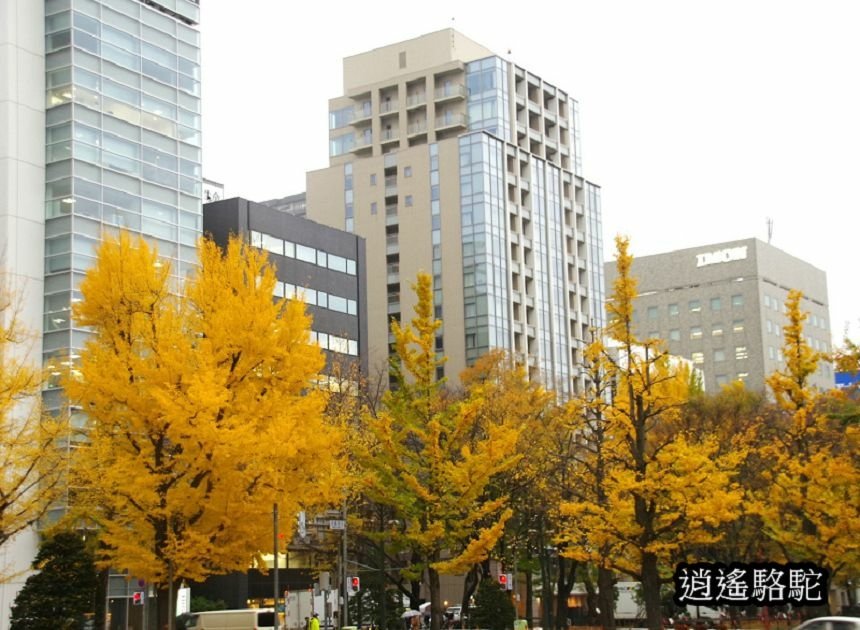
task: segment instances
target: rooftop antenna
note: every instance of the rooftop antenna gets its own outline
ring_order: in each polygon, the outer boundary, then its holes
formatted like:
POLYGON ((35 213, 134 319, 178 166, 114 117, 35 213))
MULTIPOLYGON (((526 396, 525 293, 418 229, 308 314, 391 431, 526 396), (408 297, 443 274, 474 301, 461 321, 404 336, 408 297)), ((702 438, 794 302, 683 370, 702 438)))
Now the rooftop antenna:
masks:
POLYGON ((770 217, 766 217, 767 231, 767 235, 768 239, 767 240, 768 244, 772 244, 771 243, 773 232, 773 226, 774 220, 770 217))

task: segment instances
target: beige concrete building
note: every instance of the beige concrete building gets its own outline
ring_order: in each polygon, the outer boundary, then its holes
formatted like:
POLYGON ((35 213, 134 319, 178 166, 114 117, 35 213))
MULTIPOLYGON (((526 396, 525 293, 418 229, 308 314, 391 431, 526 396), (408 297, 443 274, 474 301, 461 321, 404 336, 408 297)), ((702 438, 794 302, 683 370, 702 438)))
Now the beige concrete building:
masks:
POLYGON ((414 296, 410 287, 420 270, 433 274, 436 314, 444 322, 435 347, 449 358, 444 375, 455 380, 461 370, 491 348, 508 349, 529 367, 529 374, 565 395, 578 386, 580 355, 589 326, 602 320, 602 261, 599 187, 582 178, 576 102, 562 89, 448 28, 344 59, 343 95, 330 100, 330 166, 307 174, 307 217, 361 235, 367 240, 369 366, 384 366, 388 354, 390 317, 411 319, 414 296))

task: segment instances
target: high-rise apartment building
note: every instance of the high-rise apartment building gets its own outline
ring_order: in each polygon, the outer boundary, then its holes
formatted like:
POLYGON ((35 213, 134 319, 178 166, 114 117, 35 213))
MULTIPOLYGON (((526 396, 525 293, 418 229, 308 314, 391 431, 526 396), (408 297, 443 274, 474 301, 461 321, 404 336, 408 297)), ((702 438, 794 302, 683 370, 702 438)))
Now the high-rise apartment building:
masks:
MULTIPOLYGON (((172 265, 177 282, 196 263, 195 243, 202 229, 199 6, 198 0, 0 0, 0 262, 24 296, 23 319, 42 336, 41 348, 33 350, 55 376, 74 367, 76 355, 88 336, 70 321, 70 305, 79 298, 78 287, 103 234, 123 228, 144 235, 172 265)), ((0 559, 15 569, 25 568, 33 554, 33 536, 0 550, 0 559)), ((6 627, 9 606, 20 583, 0 591, 0 629, 6 627)), ((57 411, 65 405, 61 389, 50 387, 43 396, 47 409, 57 411)), ((73 422, 83 422, 73 413, 73 422)))
MULTIPOLYGON (((766 375, 786 366, 781 349, 784 343, 785 303, 789 290, 798 288, 804 295, 800 308, 808 314, 803 333, 813 350, 824 352, 831 350, 826 274, 812 265, 760 240, 747 239, 634 258, 631 273, 638 281, 635 315, 636 333, 641 336, 666 340, 669 353, 691 360, 694 366, 702 370, 706 390, 715 391, 732 380, 742 380, 751 389, 764 390, 766 375)), ((834 387, 834 375, 830 364, 823 361, 809 382, 825 390, 834 387)), ((607 285, 617 276, 614 262, 606 262, 607 285)))
POLYGON ((432 274, 436 315, 444 321, 435 343, 437 351, 449 358, 443 372, 451 379, 489 349, 507 349, 529 368, 529 375, 566 396, 578 386, 580 355, 589 326, 602 320, 602 266, 599 188, 582 177, 576 102, 562 89, 449 28, 344 59, 344 95, 330 100, 330 166, 307 175, 307 217, 361 235, 367 239, 369 361, 372 370, 387 360, 390 318, 411 319, 414 299, 410 286, 420 270, 432 274))

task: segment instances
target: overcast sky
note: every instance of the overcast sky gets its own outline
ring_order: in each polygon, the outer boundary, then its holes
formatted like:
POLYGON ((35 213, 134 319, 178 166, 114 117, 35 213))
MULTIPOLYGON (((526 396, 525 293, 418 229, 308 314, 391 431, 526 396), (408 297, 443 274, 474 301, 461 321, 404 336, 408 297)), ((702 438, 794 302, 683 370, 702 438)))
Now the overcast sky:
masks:
POLYGON ((305 190, 305 172, 327 166, 327 100, 342 94, 342 58, 449 26, 564 89, 580 103, 584 175, 603 187, 603 214, 607 259, 616 233, 629 235, 634 256, 751 237, 767 240, 767 217, 774 219, 772 244, 827 271, 832 333, 839 342, 847 324, 854 339, 860 338, 860 292, 857 287, 860 210, 860 3, 854 1, 726 0, 719 2, 647 0, 536 2, 433 0, 429 2, 375 1, 300 2, 291 0, 207 0, 202 3, 204 176, 226 184, 226 194, 260 201, 305 190))

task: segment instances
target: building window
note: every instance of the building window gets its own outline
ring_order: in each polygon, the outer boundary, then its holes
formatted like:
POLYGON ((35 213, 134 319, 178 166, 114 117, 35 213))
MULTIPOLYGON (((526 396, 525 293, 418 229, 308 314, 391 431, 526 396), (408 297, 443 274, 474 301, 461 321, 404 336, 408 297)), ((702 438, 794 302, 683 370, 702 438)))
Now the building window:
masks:
POLYGON ((768 346, 768 353, 769 359, 774 360, 775 360, 776 355, 775 350, 773 346, 768 346))
POLYGON ((410 166, 405 166, 404 169, 404 177, 407 178, 412 177, 412 167, 410 166))
POLYGON ((658 307, 656 306, 649 306, 647 309, 647 315, 648 319, 653 320, 657 319, 658 317, 658 307))
POLYGON ((735 308, 743 307, 744 303, 743 294, 734 294, 731 299, 732 303, 732 307, 735 308))
POLYGON ((733 321, 732 329, 734 333, 740 333, 744 332, 744 324, 743 320, 737 320, 733 321))
POLYGON ((660 338, 659 332, 657 331, 652 331, 648 333, 648 339, 655 339, 655 340, 660 338))
POLYGON ((714 352, 714 361, 716 362, 720 362, 725 361, 726 357, 725 355, 725 351, 722 349, 715 349, 714 352))
POLYGON ((412 195, 406 195, 405 198, 404 203, 405 207, 411 207, 413 204, 413 199, 412 195))
POLYGON ((678 316, 679 314, 679 307, 677 303, 670 303, 667 307, 668 315, 671 316, 678 316))
POLYGON ((377 180, 376 174, 375 173, 371 173, 373 174, 370 174, 370 186, 376 186, 377 180))
POLYGON ((690 328, 690 339, 701 339, 703 335, 701 326, 694 326, 690 328))
POLYGON ((748 378, 748 373, 746 372, 738 372, 737 375, 737 379, 742 382, 746 383, 748 378))
POLYGON ((720 311, 721 309, 721 298, 717 297, 715 297, 710 299, 710 309, 713 311, 720 311))
POLYGON ((680 341, 680 330, 678 329, 671 329, 669 332, 669 339, 672 341, 680 341))
POLYGON ((703 352, 693 352, 691 355, 691 359, 693 363, 699 365, 704 363, 704 356, 703 352))
POLYGON ((770 319, 766 319, 766 330, 768 334, 772 334, 773 332, 773 324, 771 320, 770 319))
POLYGON ((370 210, 371 214, 372 215, 376 215, 378 210, 377 202, 371 202, 370 210))
POLYGON ((728 382, 728 378, 727 376, 723 374, 718 374, 720 375, 716 375, 716 384, 721 387, 727 384, 728 382))
POLYGON ((718 337, 722 336, 724 332, 722 323, 712 324, 711 337, 718 337))
POLYGON ((689 311, 692 312, 696 313, 701 312, 701 304, 700 300, 690 300, 689 303, 689 311))
POLYGON ((746 346, 735 346, 735 360, 743 360, 748 359, 748 351, 746 346))

